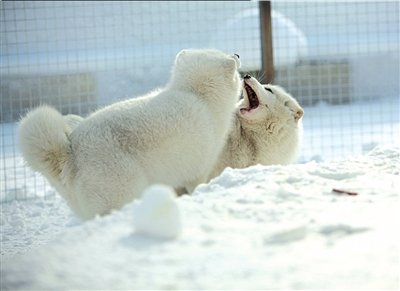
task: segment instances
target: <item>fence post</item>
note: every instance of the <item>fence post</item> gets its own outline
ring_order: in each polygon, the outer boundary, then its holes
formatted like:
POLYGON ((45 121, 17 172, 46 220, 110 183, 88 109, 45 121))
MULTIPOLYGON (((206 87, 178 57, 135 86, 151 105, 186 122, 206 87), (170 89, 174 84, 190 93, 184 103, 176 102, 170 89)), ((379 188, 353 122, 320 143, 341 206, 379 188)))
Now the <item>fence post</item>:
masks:
POLYGON ((271 5, 271 1, 259 1, 260 21, 261 42, 262 62, 262 80, 259 80, 265 83, 270 83, 273 81, 274 77, 273 49, 272 36, 272 28, 271 5))

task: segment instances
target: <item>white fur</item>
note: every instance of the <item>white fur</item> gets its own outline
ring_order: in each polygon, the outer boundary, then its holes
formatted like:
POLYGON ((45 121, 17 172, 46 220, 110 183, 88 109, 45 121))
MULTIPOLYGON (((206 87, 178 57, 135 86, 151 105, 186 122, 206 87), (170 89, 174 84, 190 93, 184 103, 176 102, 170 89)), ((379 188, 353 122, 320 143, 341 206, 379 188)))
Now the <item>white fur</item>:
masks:
POLYGON ((186 185, 188 189, 206 180, 223 146, 233 118, 235 107, 240 91, 240 79, 237 69, 240 65, 238 58, 213 50, 184 50, 177 55, 170 82, 166 88, 143 97, 120 102, 101 109, 82 120, 71 117, 64 117, 55 109, 45 106, 40 107, 29 113, 21 122, 19 130, 19 139, 23 156, 31 167, 45 175, 78 215, 85 219, 106 214, 140 196, 144 189, 152 184, 161 183, 174 187, 186 185))
POLYGON ((69 115, 63 116, 65 121, 71 130, 71 131, 75 129, 84 119, 83 117, 77 115, 71 114, 67 114, 69 115))
POLYGON ((212 172, 209 179, 219 175, 226 167, 239 168, 243 168, 257 164, 267 165, 280 164, 289 164, 296 160, 302 137, 303 128, 301 119, 304 113, 299 103, 281 87, 274 85, 262 85, 255 78, 243 79, 243 93, 244 97, 237 105, 235 123, 229 134, 228 139, 212 172), (251 87, 256 94, 260 104, 256 109, 248 110, 249 104, 248 96, 245 88, 245 84, 251 87), (273 93, 264 89, 269 88, 273 93))

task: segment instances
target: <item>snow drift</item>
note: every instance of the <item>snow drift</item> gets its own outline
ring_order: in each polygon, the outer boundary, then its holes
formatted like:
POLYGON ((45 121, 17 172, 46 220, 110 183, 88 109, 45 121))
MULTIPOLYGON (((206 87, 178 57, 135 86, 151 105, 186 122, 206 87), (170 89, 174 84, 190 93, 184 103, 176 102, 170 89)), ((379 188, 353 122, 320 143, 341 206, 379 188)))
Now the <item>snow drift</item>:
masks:
POLYGON ((399 232, 398 211, 400 160, 400 147, 379 147, 366 155, 351 159, 329 163, 312 163, 284 166, 255 166, 240 170, 227 169, 207 185, 200 185, 192 196, 183 196, 176 201, 182 216, 182 233, 175 239, 160 239, 135 231, 133 214, 140 201, 136 201, 108 216, 83 223, 76 220, 61 200, 50 203, 39 203, 30 201, 6 204, 3 211, 2 230, 7 242, 3 247, 2 289, 214 289, 314 289, 344 288, 349 289, 396 289, 399 282, 399 232), (333 192, 333 188, 357 195, 333 192), (29 212, 32 207, 38 211, 29 212))

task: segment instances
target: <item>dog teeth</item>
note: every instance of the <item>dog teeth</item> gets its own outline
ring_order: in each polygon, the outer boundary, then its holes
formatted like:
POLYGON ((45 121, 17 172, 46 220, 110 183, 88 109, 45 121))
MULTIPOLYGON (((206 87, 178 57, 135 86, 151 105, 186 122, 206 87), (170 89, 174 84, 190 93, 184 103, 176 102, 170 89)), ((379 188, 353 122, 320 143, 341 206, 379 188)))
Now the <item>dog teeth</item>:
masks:
POLYGON ((246 84, 245 84, 244 88, 245 88, 247 95, 249 103, 249 106, 248 111, 252 109, 254 109, 258 107, 259 105, 259 101, 257 95, 251 87, 250 85, 246 84))

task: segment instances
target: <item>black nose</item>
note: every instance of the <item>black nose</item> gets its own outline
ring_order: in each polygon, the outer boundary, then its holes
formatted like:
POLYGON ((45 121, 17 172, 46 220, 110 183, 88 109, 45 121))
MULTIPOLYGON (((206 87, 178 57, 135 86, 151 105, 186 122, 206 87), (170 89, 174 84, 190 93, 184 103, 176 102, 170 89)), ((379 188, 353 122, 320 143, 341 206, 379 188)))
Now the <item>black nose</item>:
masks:
POLYGON ((234 53, 234 54, 239 60, 240 56, 238 54, 234 53))
POLYGON ((246 79, 250 79, 252 77, 248 74, 247 74, 242 78, 246 79))

